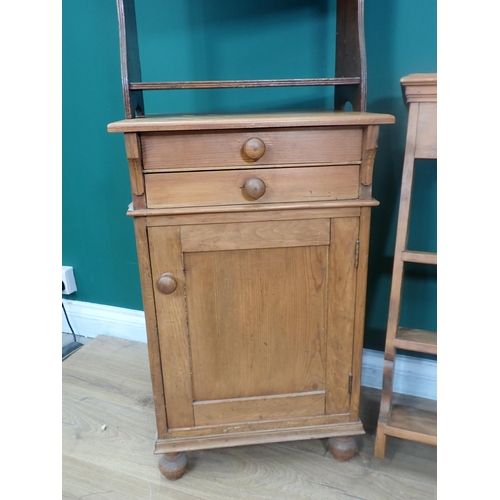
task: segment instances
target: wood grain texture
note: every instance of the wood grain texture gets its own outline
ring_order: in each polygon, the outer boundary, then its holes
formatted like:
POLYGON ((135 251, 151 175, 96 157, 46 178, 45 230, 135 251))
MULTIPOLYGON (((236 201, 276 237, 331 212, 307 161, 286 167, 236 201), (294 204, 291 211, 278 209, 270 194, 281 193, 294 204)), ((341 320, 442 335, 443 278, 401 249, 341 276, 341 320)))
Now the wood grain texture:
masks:
POLYGON ((168 208, 162 209, 128 210, 127 215, 133 217, 141 217, 154 216, 149 219, 152 225, 159 225, 154 223, 154 219, 164 216, 169 217, 165 220, 171 220, 172 217, 188 215, 200 215, 202 216, 214 214, 242 214, 242 216, 250 216, 259 212, 265 213, 270 211, 295 212, 306 210, 316 214, 316 210, 327 209, 340 209, 344 208, 357 209, 361 207, 369 207, 378 206, 379 202, 372 198, 370 199, 348 200, 344 200, 324 202, 320 201, 310 202, 280 203, 273 203, 272 205, 260 204, 232 205, 219 205, 195 207, 168 208))
POLYGON ((126 133, 128 134, 124 134, 125 142, 125 146, 129 168, 130 179, 133 201, 133 208, 140 209, 146 208, 146 204, 143 173, 142 170, 142 158, 139 134, 126 133))
POLYGON ((247 440, 251 440, 251 434, 256 433, 268 437, 268 442, 272 442, 275 436, 284 433, 296 439, 305 429, 309 429, 316 433, 321 432, 325 435, 331 435, 332 432, 338 432, 342 433, 348 430, 358 434, 364 434, 361 424, 352 426, 348 414, 337 414, 335 415, 326 415, 302 417, 294 417, 288 414, 287 418, 275 419, 271 419, 264 421, 243 422, 236 424, 226 424, 200 425, 196 427, 187 428, 169 429, 167 440, 169 441, 175 438, 192 438, 209 436, 229 438, 234 434, 245 437, 247 440))
POLYGON ((405 262, 411 262, 425 264, 433 265, 437 265, 437 255, 436 253, 417 251, 408 251, 408 250, 401 253, 402 260, 405 262))
POLYGON ((194 400, 206 400, 284 394, 320 390, 324 389, 324 359, 327 247, 308 247, 242 250, 226 252, 185 253, 186 295, 193 367, 194 400))
POLYGON ((302 78, 292 79, 228 80, 182 81, 156 82, 130 82, 130 88, 136 90, 169 90, 192 89, 210 89, 235 88, 283 87, 312 86, 324 86, 349 85, 358 84, 360 79, 355 76, 350 78, 302 78))
POLYGON ((354 111, 366 111, 366 103, 367 67, 364 28, 364 0, 337 0, 335 77, 346 77, 356 74, 360 79, 359 84, 335 88, 335 98, 334 103, 335 109, 344 109, 346 103, 350 102, 354 111))
POLYGON ((144 166, 146 170, 162 169, 166 170, 170 168, 191 170, 195 168, 206 167, 214 169, 226 166, 234 167, 247 166, 301 164, 309 165, 320 164, 355 163, 361 161, 362 128, 294 128, 272 129, 255 129, 243 131, 209 131, 166 133, 149 133, 141 134, 144 166), (251 139, 262 141, 264 151, 258 159, 252 159, 244 152, 246 145, 251 139))
POLYGON ((129 169, 131 180, 133 194, 140 195, 144 194, 144 188, 142 172, 142 150, 139 135, 132 133, 126 133, 124 135, 126 155, 129 162, 129 169))
POLYGON ((312 220, 323 218, 330 218, 353 217, 359 216, 360 212, 360 207, 338 208, 324 208, 319 207, 315 208, 296 210, 291 209, 287 210, 269 210, 237 212, 213 213, 182 215, 159 215, 147 218, 147 223, 148 227, 175 225, 187 226, 192 225, 235 223, 266 221, 312 220))
POLYGON ((189 450, 328 437, 345 437, 364 433, 357 412, 361 367, 360 320, 364 313, 366 265, 356 271, 353 236, 368 236, 369 207, 377 205, 371 197, 371 182, 378 124, 395 122, 393 116, 366 113, 366 68, 363 0, 339 0, 337 4, 335 79, 204 82, 141 82, 133 0, 118 0, 122 76, 127 120, 108 125, 109 132, 126 132, 134 208, 128 215, 139 216, 143 261, 150 260, 145 299, 156 316, 155 329, 158 351, 152 359, 161 361, 162 394, 157 382, 154 387, 157 400, 165 399, 167 435, 156 440, 156 453, 175 453, 189 450), (169 88, 204 88, 299 85, 340 84, 334 96, 337 110, 350 100, 356 112, 319 112, 139 117, 144 111, 141 91, 169 88), (216 229, 198 219, 236 214, 309 211, 313 208, 324 210, 339 208, 358 210, 353 217, 283 219, 221 220, 216 229), (182 236, 180 225, 147 225, 146 219, 185 217, 192 217, 182 236), (149 254, 144 248, 144 240, 149 244, 149 254))
POLYGON ((264 204, 274 203, 353 199, 358 198, 359 188, 359 165, 348 165, 350 166, 305 167, 241 170, 149 174, 145 175, 146 195, 148 208, 235 205, 264 204), (266 193, 256 201, 244 196, 243 188, 248 179, 260 178, 266 184, 266 193))
POLYGON ((379 459, 384 459, 387 442, 387 435, 416 440, 429 444, 437 444, 435 432, 436 416, 431 418, 427 415, 420 416, 410 411, 397 410, 394 414, 393 399, 393 381, 397 349, 407 349, 418 352, 437 354, 437 334, 414 329, 401 329, 399 325, 404 281, 404 262, 437 265, 437 254, 408 251, 407 249, 411 211, 415 162, 416 158, 427 159, 437 159, 436 113, 437 109, 437 75, 410 75, 401 80, 405 101, 408 106, 408 121, 396 238, 384 357, 383 383, 375 449, 375 454, 379 459))
MULTIPOLYGON (((373 170, 375 157, 378 146, 379 126, 370 126, 365 128, 363 135, 362 161, 360 175, 360 182, 364 187, 371 186, 373 177, 373 170)), ((364 195, 366 197, 371 197, 371 189, 367 190, 365 188, 364 195)))
POLYGON ((161 439, 156 442, 155 453, 189 451, 205 449, 225 448, 237 446, 251 445, 292 441, 307 439, 316 439, 328 437, 340 437, 360 435, 365 434, 362 425, 359 421, 357 422, 337 423, 329 425, 313 426, 308 426, 304 428, 280 428, 259 432, 237 432, 225 434, 214 434, 198 437, 193 435, 183 438, 161 439))
POLYGON ((163 382, 167 412, 168 427, 180 427, 194 425, 192 406, 193 398, 192 394, 191 373, 188 336, 184 295, 184 279, 179 227, 172 226, 164 228, 149 228, 148 232, 153 283, 164 273, 169 272, 173 274, 177 282, 177 288, 173 293, 166 295, 162 293, 155 287, 154 292, 158 328, 160 353, 162 362, 163 382))
POLYGON ((117 0, 118 23, 119 31, 120 53, 122 87, 125 115, 127 119, 131 119, 137 116, 143 115, 145 111, 143 95, 141 90, 131 90, 130 85, 130 81, 138 81, 142 80, 136 18, 135 5, 134 0, 117 0))
POLYGON ((194 403, 194 410, 195 426, 204 425, 249 422, 263 420, 272 420, 284 418, 290 415, 297 417, 320 415, 324 413, 325 397, 324 391, 317 391, 312 393, 283 394, 279 396, 262 396, 250 398, 241 398, 229 400, 209 401, 200 401, 194 403))
POLYGON ((413 102, 437 102, 437 74, 433 73, 425 74, 412 74, 404 77, 400 80, 403 92, 403 97, 406 104, 408 105, 413 102))
MULTIPOLYGON (((414 174, 415 152, 417 141, 418 106, 412 105, 409 110, 409 114, 406 141, 401 188, 395 247, 395 255, 400 255, 405 251, 407 247, 409 224, 412 196, 412 189, 414 174)), ((386 358, 392 362, 394 355, 394 350, 392 346, 392 342, 396 336, 400 315, 400 304, 403 285, 404 263, 401 258, 395 258, 393 266, 386 339, 386 358)))
POLYGON ((397 336, 394 340, 394 346, 398 349, 403 349, 437 355, 437 332, 429 331, 419 329, 399 328, 398 331, 397 336))
POLYGON ((141 287, 145 316, 146 329, 148 342, 148 348, 151 378, 153 389, 155 408, 155 414, 158 432, 159 437, 165 437, 167 432, 167 426, 161 362, 154 295, 151 266, 149 258, 149 247, 147 233, 146 218, 134 218, 134 223, 141 287))
POLYGON ((236 114, 176 115, 146 116, 139 119, 129 119, 110 123, 107 128, 109 133, 126 132, 146 132, 208 130, 219 130, 226 129, 301 127, 359 126, 381 124, 391 124, 395 123, 394 115, 360 112, 326 111, 306 111, 236 114))
POLYGON ((355 251, 356 242, 359 235, 359 221, 356 217, 351 219, 331 219, 331 240, 329 257, 328 280, 328 322, 326 382, 327 395, 326 400, 326 414, 349 413, 351 396, 349 392, 350 381, 350 374, 352 374, 352 358, 356 284, 355 251))
POLYGON ((437 448, 389 437, 385 461, 374 459, 374 433, 381 392, 363 387, 361 415, 368 434, 356 437, 358 453, 350 462, 338 464, 326 452, 326 438, 189 452, 189 468, 182 480, 172 483, 163 478, 158 468, 158 456, 151 451, 156 432, 146 344, 99 336, 62 364, 62 499, 82 498, 134 500, 141 499, 159 500, 166 498, 174 500, 222 500, 294 498, 317 500, 353 500, 400 500, 406 498, 425 500, 436 497, 437 448), (107 423, 107 430, 101 431, 102 423, 107 423))
POLYGON ((417 137, 415 152, 415 158, 422 159, 437 159, 437 103, 420 103, 418 106, 418 114, 417 137))
POLYGON ((352 354, 352 387, 350 412, 353 422, 359 418, 359 408, 361 379, 362 361, 363 345, 365 326, 365 317, 367 286, 368 266, 370 235, 370 231, 371 209, 367 207, 362 207, 359 221, 359 232, 358 265, 356 279, 356 296, 355 300, 356 304, 354 315, 353 349, 352 354))
POLYGON ((390 423, 386 427, 385 434, 405 439, 409 439, 431 445, 437 446, 437 421, 436 412, 423 411, 416 408, 393 405, 391 413, 390 423))
POLYGON ((193 225, 181 227, 181 243, 183 252, 195 252, 265 248, 269 248, 328 245, 330 240, 330 223, 328 219, 309 220, 273 221, 237 223, 193 225))

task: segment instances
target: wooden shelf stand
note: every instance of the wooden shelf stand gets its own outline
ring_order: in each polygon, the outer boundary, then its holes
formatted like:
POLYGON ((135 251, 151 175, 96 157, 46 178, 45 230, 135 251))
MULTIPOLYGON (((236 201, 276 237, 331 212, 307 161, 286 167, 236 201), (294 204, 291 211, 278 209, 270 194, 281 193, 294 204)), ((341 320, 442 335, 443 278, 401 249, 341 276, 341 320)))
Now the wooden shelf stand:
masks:
POLYGON ((143 91, 160 90, 209 89, 316 86, 331 86, 335 88, 334 105, 335 110, 343 110, 347 102, 351 103, 354 111, 366 111, 366 93, 367 71, 364 26, 364 0, 336 0, 336 37, 335 78, 265 79, 259 80, 175 81, 149 82, 142 81, 135 4, 135 0, 117 0, 120 42, 122 86, 126 119, 140 117, 146 114, 144 104, 143 91))
POLYGON ((415 163, 415 159, 437 159, 436 132, 437 74, 413 74, 401 79, 403 94, 409 112, 396 240, 384 359, 383 383, 380 410, 377 428, 375 451, 375 456, 381 459, 385 456, 387 435, 437 446, 437 414, 392 404, 393 392, 394 372, 397 350, 401 349, 416 352, 437 355, 437 332, 408 328, 403 328, 399 325, 404 275, 404 264, 409 262, 427 265, 437 265, 437 253, 411 251, 407 249, 415 163))
POLYGON ((328 437, 328 449, 337 460, 348 461, 356 452, 355 436, 365 433, 359 415, 362 355, 371 208, 379 204, 372 196, 372 179, 380 126, 394 123, 394 116, 366 112, 366 57, 363 21, 364 0, 336 0, 336 57, 334 78, 278 80, 241 80, 178 82, 142 82, 134 0, 117 0, 119 24, 122 86, 126 119, 108 125, 108 131, 124 135, 133 198, 128 215, 134 218, 157 427, 156 453, 162 456, 158 466, 167 480, 179 479, 187 469, 187 451, 328 437), (159 115, 145 114, 143 91, 181 89, 306 86, 334 85, 334 110, 215 114, 159 115), (348 101, 354 110, 343 112, 348 101))

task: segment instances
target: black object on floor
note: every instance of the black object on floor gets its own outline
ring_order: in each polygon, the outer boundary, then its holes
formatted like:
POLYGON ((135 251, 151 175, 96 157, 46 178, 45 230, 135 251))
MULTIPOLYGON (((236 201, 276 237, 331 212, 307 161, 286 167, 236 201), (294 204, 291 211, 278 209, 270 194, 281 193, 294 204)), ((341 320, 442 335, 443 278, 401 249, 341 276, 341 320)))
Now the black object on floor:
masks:
POLYGON ((67 359, 74 353, 82 347, 84 345, 78 342, 72 342, 61 348, 63 349, 62 350, 62 361, 64 361, 67 359))

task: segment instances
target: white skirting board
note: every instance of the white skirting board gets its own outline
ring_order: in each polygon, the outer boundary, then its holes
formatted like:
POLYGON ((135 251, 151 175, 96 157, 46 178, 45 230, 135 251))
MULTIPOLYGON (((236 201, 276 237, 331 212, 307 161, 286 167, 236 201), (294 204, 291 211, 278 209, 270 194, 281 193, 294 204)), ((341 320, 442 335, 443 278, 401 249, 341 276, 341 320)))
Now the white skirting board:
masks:
MULTIPOLYGON (((140 311, 98 304, 62 299, 72 327, 76 335, 93 338, 99 335, 104 335, 142 342, 147 342, 144 313, 140 311)), ((395 369, 394 392, 437 400, 437 365, 436 361, 402 355, 398 355, 395 369)), ((379 351, 364 349, 362 367, 362 386, 382 389, 383 360, 383 353, 379 351)), ((63 313, 62 314, 62 333, 72 333, 63 313)))

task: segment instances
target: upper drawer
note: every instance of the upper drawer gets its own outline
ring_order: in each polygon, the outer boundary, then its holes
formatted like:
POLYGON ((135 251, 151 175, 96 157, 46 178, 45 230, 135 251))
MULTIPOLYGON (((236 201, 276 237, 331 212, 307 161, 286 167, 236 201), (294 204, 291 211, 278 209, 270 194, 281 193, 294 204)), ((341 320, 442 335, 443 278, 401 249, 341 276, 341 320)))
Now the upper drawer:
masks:
POLYGON ((361 160, 363 128, 351 127, 341 127, 329 128, 314 127, 308 128, 264 129, 229 131, 206 131, 143 133, 141 137, 144 170, 165 169, 182 170, 253 166, 334 164, 349 163, 356 163, 361 160))
POLYGON ((257 203, 308 202, 315 201, 330 201, 348 199, 357 199, 359 195, 359 165, 343 165, 341 166, 306 167, 252 169, 194 172, 150 173, 145 175, 145 183, 148 208, 156 208, 222 205, 241 205, 257 203))

